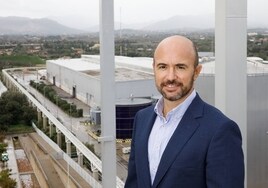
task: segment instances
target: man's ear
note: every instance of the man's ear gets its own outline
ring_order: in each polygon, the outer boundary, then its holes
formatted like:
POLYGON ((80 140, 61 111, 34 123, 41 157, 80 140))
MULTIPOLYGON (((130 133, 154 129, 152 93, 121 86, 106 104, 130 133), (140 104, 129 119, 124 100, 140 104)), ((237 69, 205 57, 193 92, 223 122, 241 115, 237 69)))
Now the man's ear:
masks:
POLYGON ((198 64, 195 68, 194 76, 194 80, 196 80, 200 73, 202 69, 202 65, 198 64))

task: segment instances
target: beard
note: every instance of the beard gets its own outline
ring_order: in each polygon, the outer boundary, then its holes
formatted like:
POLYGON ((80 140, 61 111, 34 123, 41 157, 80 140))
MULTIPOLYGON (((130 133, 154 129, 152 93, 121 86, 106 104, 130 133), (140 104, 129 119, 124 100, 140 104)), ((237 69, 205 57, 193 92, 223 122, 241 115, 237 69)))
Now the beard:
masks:
POLYGON ((170 101, 176 101, 181 99, 188 95, 191 91, 193 87, 194 80, 193 77, 188 85, 184 85, 184 84, 176 80, 169 80, 160 84, 160 86, 157 86, 158 91, 161 93, 164 98, 170 101), (180 90, 175 93, 174 95, 170 96, 169 96, 167 92, 165 92, 163 88, 168 85, 175 85, 176 87, 180 87, 180 90))

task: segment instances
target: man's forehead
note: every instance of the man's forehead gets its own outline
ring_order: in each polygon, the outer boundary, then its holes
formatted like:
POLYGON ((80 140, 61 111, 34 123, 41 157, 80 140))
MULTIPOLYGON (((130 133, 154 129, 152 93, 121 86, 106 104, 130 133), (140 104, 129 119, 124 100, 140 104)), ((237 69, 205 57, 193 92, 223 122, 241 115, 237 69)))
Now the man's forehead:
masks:
POLYGON ((172 65, 170 66, 174 65, 175 66, 180 65, 184 65, 189 66, 187 65, 192 64, 193 61, 189 59, 179 60, 174 60, 176 59, 172 60, 158 59, 157 58, 154 62, 154 63, 156 66, 159 65, 172 65))

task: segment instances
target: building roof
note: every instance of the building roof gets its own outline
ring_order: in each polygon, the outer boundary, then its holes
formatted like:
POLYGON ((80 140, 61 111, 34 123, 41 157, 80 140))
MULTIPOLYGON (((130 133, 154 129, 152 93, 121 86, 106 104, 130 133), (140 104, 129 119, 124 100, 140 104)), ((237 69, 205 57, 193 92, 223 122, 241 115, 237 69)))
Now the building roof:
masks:
POLYGON ((152 100, 151 99, 141 98, 133 98, 135 97, 131 98, 131 97, 128 99, 117 99, 116 103, 117 107, 118 107, 122 106, 120 107, 132 106, 132 107, 134 106, 147 105, 152 103, 152 100))
MULTIPOLYGON (((268 61, 264 61, 264 60, 258 57, 248 57, 247 60, 247 73, 248 75, 263 74, 267 74, 268 72, 268 61)), ((203 66, 202 69, 201 74, 215 74, 215 61, 210 61, 206 62, 203 62, 202 65, 203 66)))
MULTIPOLYGON (((136 57, 136 58, 120 56, 115 56, 115 73, 116 81, 127 81, 134 80, 153 79, 152 62, 152 58, 144 58, 136 57)), ((48 62, 56 64, 67 68, 76 71, 82 72, 87 74, 98 79, 100 78, 100 56, 98 55, 82 55, 82 57, 78 59, 66 59, 48 60, 48 62)))

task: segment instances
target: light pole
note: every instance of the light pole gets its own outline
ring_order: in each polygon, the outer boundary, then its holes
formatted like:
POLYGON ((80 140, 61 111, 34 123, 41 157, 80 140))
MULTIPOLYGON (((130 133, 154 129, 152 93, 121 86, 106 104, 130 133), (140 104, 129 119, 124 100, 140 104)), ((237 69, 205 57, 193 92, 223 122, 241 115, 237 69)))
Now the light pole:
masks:
POLYGON ((72 112, 72 108, 71 108, 73 104, 71 101, 70 106, 69 112, 70 120, 70 129, 72 133, 72 118, 71 114, 72 112))
POLYGON ((36 67, 36 80, 38 80, 38 69, 36 67))
POLYGON ((36 96, 37 99, 37 87, 38 81, 37 79, 35 83, 34 81, 35 84, 36 96))
POLYGON ((67 160, 67 166, 68 164, 67 169, 68 176, 67 183, 67 188, 71 187, 70 186, 70 182, 69 184, 70 180, 69 181, 70 177, 70 173, 69 164, 69 160, 67 160))
POLYGON ((58 107, 59 109, 58 103, 58 99, 59 95, 56 95, 56 117, 58 120, 58 107))
POLYGON ((44 106, 46 109, 46 105, 45 104, 46 104, 45 99, 46 95, 45 90, 46 90, 46 86, 44 86, 44 92, 43 90, 44 99, 44 106))

